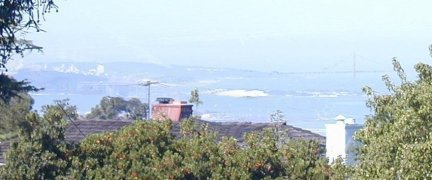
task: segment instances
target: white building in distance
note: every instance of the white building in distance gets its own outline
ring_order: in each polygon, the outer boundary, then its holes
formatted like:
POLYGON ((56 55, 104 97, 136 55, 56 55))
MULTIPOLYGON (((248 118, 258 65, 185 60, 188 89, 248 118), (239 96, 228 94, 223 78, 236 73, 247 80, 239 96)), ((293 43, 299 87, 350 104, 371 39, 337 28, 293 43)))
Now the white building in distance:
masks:
POLYGON ((94 73, 98 76, 100 76, 104 74, 105 72, 105 67, 103 65, 99 64, 98 64, 96 68, 96 73, 94 73))
POLYGON ((351 118, 346 118, 342 115, 336 117, 336 124, 326 124, 326 156, 329 160, 329 163, 333 163, 338 157, 341 157, 347 165, 353 165, 355 162, 355 154, 354 150, 358 142, 355 141, 353 136, 357 130, 364 126, 360 124, 355 124, 355 120, 351 118))

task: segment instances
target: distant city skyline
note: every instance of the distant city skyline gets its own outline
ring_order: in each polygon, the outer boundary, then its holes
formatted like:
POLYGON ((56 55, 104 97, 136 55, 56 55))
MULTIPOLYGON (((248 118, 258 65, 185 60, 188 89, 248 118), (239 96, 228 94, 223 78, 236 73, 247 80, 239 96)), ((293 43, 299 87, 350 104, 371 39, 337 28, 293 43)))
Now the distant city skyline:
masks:
POLYGON ((389 2, 336 0, 330 1, 259 0, 217 1, 184 0, 178 1, 160 0, 156 1, 136 0, 112 1, 92 0, 57 1, 60 8, 58 13, 53 12, 47 15, 42 27, 47 32, 27 34, 27 38, 44 47, 44 53, 32 53, 25 56, 24 63, 43 62, 77 62, 88 61, 101 63, 120 61, 146 62, 165 65, 178 65, 249 69, 253 70, 291 72, 302 71, 340 71, 353 68, 353 58, 356 58, 356 66, 358 70, 391 70, 391 58, 396 56, 407 69, 419 61, 431 63, 427 46, 432 43, 432 22, 428 19, 432 2, 422 0, 415 3, 401 0, 389 2))

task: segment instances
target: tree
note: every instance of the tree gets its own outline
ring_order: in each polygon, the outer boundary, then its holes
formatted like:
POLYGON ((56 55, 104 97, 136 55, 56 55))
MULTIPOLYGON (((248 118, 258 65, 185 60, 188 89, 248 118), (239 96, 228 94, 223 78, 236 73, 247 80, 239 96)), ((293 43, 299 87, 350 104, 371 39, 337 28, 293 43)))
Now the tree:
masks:
POLYGON ((171 121, 166 121, 161 123, 157 122, 137 121, 132 125, 124 128, 118 132, 99 134, 90 136, 82 141, 76 151, 76 155, 72 159, 72 166, 69 170, 72 179, 151 179, 159 177, 155 179, 167 179, 162 177, 166 171, 170 172, 170 167, 174 166, 177 164, 168 165, 172 162, 166 157, 164 161, 163 156, 170 156, 172 141, 174 140, 171 134, 171 121))
MULTIPOLYGON (((192 90, 190 95, 189 102, 189 103, 193 103, 195 105, 196 109, 197 109, 199 105, 203 103, 200 99, 199 93, 198 89, 193 89, 195 90, 192 90)), ((195 116, 193 117, 198 119, 201 117, 199 116, 195 116)), ((193 114, 197 114, 196 112, 193 114)))
POLYGON ((145 118, 147 113, 146 112, 148 105, 143 103, 137 98, 131 98, 130 100, 126 102, 126 110, 128 118, 132 120, 141 120, 145 118))
POLYGON ((344 162, 343 158, 339 156, 330 166, 331 166, 330 171, 332 172, 329 172, 330 179, 339 180, 343 180, 347 179, 352 176, 353 172, 353 168, 350 166, 345 165, 344 162))
MULTIPOLYGON (((3 101, 0 100, 0 125, 1 123, 0 130, 0 136, 4 136, 3 138, 9 138, 12 136, 16 135, 17 131, 18 128, 19 130, 19 125, 25 121, 25 118, 32 108, 33 100, 28 94, 20 94, 18 95, 22 98, 16 97, 12 98, 8 104, 3 101)), ((2 138, 0 137, 0 142, 2 138)))
POLYGON ((33 45, 31 41, 24 39, 25 32, 29 30, 41 31, 40 21, 44 14, 49 12, 53 9, 57 10, 57 6, 55 4, 53 0, 22 0, 18 1, 14 0, 4 0, 0 2, 0 54, 1 58, 0 65, 0 69, 4 69, 7 67, 5 65, 12 55, 16 53, 23 55, 23 52, 29 50, 39 50, 42 48, 37 46, 33 45))
POLYGON ((364 92, 369 96, 368 106, 373 110, 374 114, 367 118, 364 127, 356 135, 356 139, 362 144, 358 150, 358 163, 354 168, 355 172, 352 177, 362 179, 428 179, 432 178, 431 170, 432 168, 432 105, 432 66, 421 63, 414 66, 419 78, 415 81, 408 81, 405 73, 398 61, 394 58, 393 62, 394 68, 399 77, 401 84, 397 86, 390 81, 388 76, 383 76, 383 79, 390 93, 382 95, 376 93, 369 87, 364 88, 364 92))
POLYGON ((180 179, 253 179, 274 178, 297 179, 323 179, 327 177, 328 166, 322 155, 322 149, 316 141, 300 141, 294 140, 278 148, 273 133, 270 129, 246 135, 246 141, 242 146, 233 138, 227 137, 219 141, 215 133, 209 130, 207 125, 198 126, 191 120, 186 120, 181 123, 180 133, 176 138, 172 134, 173 125, 171 121, 138 121, 118 132, 113 132, 90 136, 83 141, 76 150, 76 154, 72 159, 72 165, 68 172, 70 179, 180 179))
POLYGON ((191 91, 190 100, 189 98, 189 103, 192 103, 196 105, 194 106, 198 106, 203 103, 200 99, 199 93, 198 89, 195 89, 191 91))
POLYGON ((137 98, 133 98, 128 101, 120 97, 111 97, 107 96, 102 98, 99 105, 93 108, 90 113, 86 117, 89 119, 97 118, 104 119, 110 119, 121 118, 120 115, 124 114, 126 117, 126 119, 133 120, 143 120, 146 116, 146 110, 148 105, 143 103, 137 98))
POLYGON ((287 124, 286 120, 285 120, 283 112, 280 110, 276 110, 275 112, 270 115, 270 122, 271 122, 273 126, 272 129, 276 139, 278 141, 278 145, 282 143, 287 140, 288 140, 288 132, 281 127, 287 124))
POLYGON ((271 128, 261 132, 250 133, 245 136, 245 143, 240 143, 230 136, 218 141, 216 133, 210 130, 206 124, 197 125, 191 120, 186 120, 181 123, 180 132, 175 137, 172 133, 175 125, 170 121, 136 121, 132 124, 118 131, 92 135, 86 138, 76 146, 72 146, 66 142, 64 137, 66 118, 75 116, 66 112, 75 108, 67 106, 64 102, 57 105, 45 107, 43 116, 32 113, 20 127, 21 130, 17 142, 13 143, 11 150, 7 154, 6 166, 0 167, 0 179, 122 179, 243 179, 263 179, 274 178, 297 179, 325 179, 328 175, 328 166, 322 155, 322 149, 317 142, 292 140, 279 147, 275 146, 277 142, 271 128))
POLYGON ((7 104, 12 99, 10 98, 16 97, 20 98, 19 94, 25 94, 25 93, 37 91, 41 90, 43 90, 30 85, 28 84, 30 83, 25 80, 21 81, 17 81, 13 78, 4 74, 0 74, 0 101, 7 104))
POLYGON ((53 0, 2 0, 0 3, 0 99, 8 103, 11 97, 17 96, 21 92, 37 91, 39 89, 29 85, 29 82, 25 81, 17 81, 10 77, 3 74, 2 71, 7 71, 6 65, 15 53, 23 56, 24 51, 41 50, 42 48, 33 44, 30 40, 26 40, 24 37, 27 32, 31 30, 40 31, 42 30, 40 26, 41 18, 47 13, 54 9, 58 10, 53 0))
POLYGON ((66 175, 66 171, 70 165, 69 160, 71 154, 72 156, 72 148, 65 140, 64 132, 65 132, 67 122, 66 118, 76 117, 75 107, 68 106, 64 101, 58 101, 56 105, 44 106, 42 111, 45 115, 41 116, 35 113, 30 113, 20 125, 20 130, 17 141, 13 142, 9 151, 6 156, 6 165, 0 168, 0 179, 52 179, 66 175))

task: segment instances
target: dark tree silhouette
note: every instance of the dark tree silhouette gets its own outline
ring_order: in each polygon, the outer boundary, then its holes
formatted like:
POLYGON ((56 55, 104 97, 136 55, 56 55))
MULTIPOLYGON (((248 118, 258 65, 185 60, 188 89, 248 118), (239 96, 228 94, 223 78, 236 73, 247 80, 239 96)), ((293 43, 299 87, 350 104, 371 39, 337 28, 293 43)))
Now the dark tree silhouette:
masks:
MULTIPOLYGON (((40 26, 40 22, 44 15, 52 10, 58 10, 53 0, 0 0, 0 73, 2 73, 7 70, 6 66, 7 62, 11 59, 14 54, 18 54, 22 56, 25 51, 39 50, 39 52, 42 48, 33 44, 30 40, 25 39, 24 36, 27 32, 34 31, 38 32, 42 30, 40 26)), ((17 96, 21 92, 37 91, 38 89, 28 84, 30 83, 26 81, 17 81, 7 75, 1 74, 0 75, 0 99, 8 103, 11 97, 17 96)))

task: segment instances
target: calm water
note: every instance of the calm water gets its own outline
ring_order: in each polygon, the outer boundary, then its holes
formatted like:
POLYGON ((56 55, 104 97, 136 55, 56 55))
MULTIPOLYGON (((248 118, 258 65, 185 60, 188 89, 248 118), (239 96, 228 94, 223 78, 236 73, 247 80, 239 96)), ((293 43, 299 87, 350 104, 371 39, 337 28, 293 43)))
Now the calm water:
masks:
MULTIPOLYGON (((178 99, 187 100, 191 89, 197 88, 204 103, 194 110, 206 120, 219 121, 235 121, 268 122, 271 113, 277 110, 281 110, 289 124, 323 134, 325 123, 334 123, 334 117, 340 114, 354 118, 361 124, 365 116, 371 113, 365 105, 367 99, 360 89, 367 84, 380 92, 385 92, 383 84, 380 79, 383 73, 366 73, 353 75, 349 73, 319 74, 288 74, 247 72, 227 74, 222 72, 220 73, 207 74, 200 77, 194 76, 194 78, 165 76, 159 79, 168 85, 151 86, 151 99, 153 100, 157 97, 171 97, 178 99)), ((33 95, 35 102, 35 109, 39 109, 43 104, 50 104, 53 100, 69 98, 72 105, 77 105, 79 112, 83 114, 90 111, 91 107, 95 106, 103 96, 139 97, 142 101, 147 102, 147 88, 138 86, 128 86, 112 84, 101 86, 95 85, 86 91, 58 93, 50 90, 33 95)))

